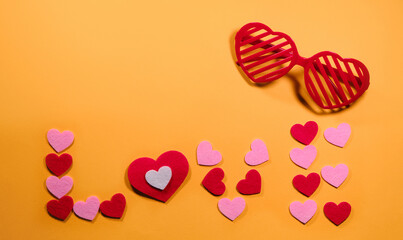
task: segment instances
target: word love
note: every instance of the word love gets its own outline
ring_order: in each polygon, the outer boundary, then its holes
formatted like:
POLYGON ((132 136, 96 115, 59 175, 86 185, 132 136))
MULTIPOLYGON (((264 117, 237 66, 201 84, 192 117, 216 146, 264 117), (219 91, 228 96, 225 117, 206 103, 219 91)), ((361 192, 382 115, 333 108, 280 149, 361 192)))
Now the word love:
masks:
MULTIPOLYGON (((74 201, 72 197, 67 195, 73 190, 73 179, 69 176, 64 176, 72 166, 72 156, 67 153, 58 154, 50 153, 45 158, 47 168, 55 176, 49 176, 46 180, 46 186, 48 190, 56 199, 48 202, 47 207, 48 213, 53 217, 60 220, 66 220, 72 211, 79 218, 92 222, 97 216, 100 211, 103 216, 113 218, 122 218, 126 205, 126 200, 124 195, 120 193, 113 195, 111 199, 102 202, 95 196, 90 196, 84 201, 74 201)), ((155 160, 148 157, 142 157, 135 160, 129 165, 127 177, 135 193, 165 203, 177 192, 188 177, 189 165, 187 158, 179 151, 168 151, 163 153, 155 160)), ((243 197, 225 198, 218 199, 217 205, 219 212, 229 220, 233 221, 242 215, 246 207, 246 200, 248 195, 260 194, 262 190, 262 177, 257 169, 251 169, 245 174, 245 178, 239 180, 235 187, 238 192, 243 197)), ((294 177, 292 183, 297 191, 309 198, 317 191, 321 181, 321 176, 325 182, 337 188, 345 181, 348 175, 348 167, 342 163, 334 167, 330 166, 324 166, 320 173, 300 174, 294 177)), ((304 124, 297 124, 292 127, 291 134, 297 141, 305 145, 303 148, 294 148, 290 153, 291 160, 297 165, 306 170, 310 167, 317 155, 317 149, 311 143, 318 134, 318 125, 312 121, 304 124)), ((203 187, 215 197, 223 195, 227 188, 226 174, 222 168, 216 167, 208 171, 201 183, 203 187)), ((293 201, 288 208, 294 218, 305 224, 313 218, 318 208, 317 202, 307 198, 305 202, 293 201)), ((264 142, 259 139, 254 139, 244 157, 245 163, 250 166, 261 165, 269 160, 268 150, 264 142)), ((344 202, 338 203, 328 202, 323 207, 324 215, 337 226, 342 223, 350 216, 351 208, 350 203, 344 202)), ((220 152, 214 149, 210 142, 204 141, 197 146, 197 163, 202 166, 213 166, 218 164, 223 160, 220 152)), ((335 128, 327 128, 328 134, 325 134, 326 141, 343 148, 349 137, 351 131, 348 124, 342 124, 335 128)), ((55 151, 63 151, 71 146, 74 136, 53 129, 48 132, 50 137, 49 142, 55 151)))

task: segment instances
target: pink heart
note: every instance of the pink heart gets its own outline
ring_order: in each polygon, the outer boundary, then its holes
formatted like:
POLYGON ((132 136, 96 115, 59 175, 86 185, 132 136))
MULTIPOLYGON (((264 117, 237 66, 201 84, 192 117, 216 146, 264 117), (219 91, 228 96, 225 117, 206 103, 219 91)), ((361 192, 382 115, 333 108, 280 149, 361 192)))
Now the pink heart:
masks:
POLYGON ((52 195, 59 199, 68 193, 71 189, 73 185, 73 180, 71 177, 67 176, 65 176, 59 179, 60 178, 53 176, 51 176, 47 178, 46 183, 47 188, 52 195))
POLYGON ((290 157, 293 162, 297 165, 305 169, 309 169, 308 168, 312 163, 316 157, 317 153, 317 151, 316 147, 312 145, 309 145, 303 148, 304 149, 295 148, 290 151, 290 157))
POLYGON ((251 151, 246 154, 245 158, 245 162, 249 165, 255 166, 263 163, 269 160, 269 156, 267 148, 265 144, 262 140, 258 139, 257 139, 253 141, 251 145, 251 151))
POLYGON ((220 199, 218 203, 218 207, 221 213, 229 219, 233 221, 234 220, 242 213, 245 208, 246 203, 244 199, 240 197, 236 197, 231 201, 230 199, 226 198, 220 199))
POLYGON ((74 205, 73 209, 76 215, 80 217, 81 218, 92 221, 95 217, 97 214, 99 209, 100 203, 99 199, 95 196, 92 196, 87 198, 86 202, 80 201, 76 202, 74 205))
POLYGON ((345 123, 340 123, 337 128, 327 128, 324 133, 324 136, 327 141, 332 144, 340 147, 344 147, 348 140, 351 134, 351 128, 349 124, 345 123))
POLYGON ((213 150, 212 151, 212 146, 210 142, 206 141, 202 141, 198 146, 197 149, 197 160, 199 165, 210 166, 212 166, 217 164, 222 160, 222 156, 219 151, 213 150))
POLYGON ((67 130, 60 133, 59 130, 55 129, 50 129, 47 134, 47 138, 49 143, 56 152, 61 152, 69 147, 73 142, 74 138, 74 134, 70 131, 67 130))
POLYGON ((298 220, 304 224, 308 222, 314 215, 315 214, 317 209, 317 205, 315 201, 311 200, 308 200, 303 203, 296 201, 292 202, 289 207, 290 211, 291 214, 298 220))
POLYGON ((335 167, 327 166, 323 167, 321 171, 322 178, 327 182, 333 186, 337 188, 338 187, 344 182, 348 175, 349 170, 347 166, 344 164, 340 164, 335 167))

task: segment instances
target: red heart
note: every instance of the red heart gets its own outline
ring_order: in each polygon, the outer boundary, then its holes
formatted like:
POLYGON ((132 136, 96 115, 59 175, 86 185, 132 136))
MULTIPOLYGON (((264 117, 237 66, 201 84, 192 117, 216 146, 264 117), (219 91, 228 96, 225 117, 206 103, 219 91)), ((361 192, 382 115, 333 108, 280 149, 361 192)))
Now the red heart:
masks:
POLYGON ((253 82, 260 83, 271 82, 281 77, 290 71, 292 67, 296 64, 298 55, 296 45, 289 36, 280 32, 274 32, 267 26, 261 23, 249 23, 242 27, 235 36, 235 47, 237 62, 244 72, 253 82))
POLYGON ((72 156, 66 153, 63 154, 59 156, 57 154, 53 153, 46 155, 46 164, 48 168, 51 172, 57 176, 59 176, 66 172, 71 166, 72 164, 72 156))
POLYGON ((305 62, 304 71, 305 85, 309 94, 316 103, 322 108, 327 109, 340 108, 350 104, 357 100, 368 88, 370 83, 369 80, 370 76, 367 68, 363 63, 355 59, 347 58, 343 58, 339 55, 328 51, 324 51, 316 54, 310 58, 305 62))
POLYGON ((338 205, 333 202, 329 202, 325 204, 324 208, 324 212, 327 218, 337 226, 344 222, 347 219, 351 212, 351 206, 350 204, 346 202, 342 202, 338 205))
POLYGON ((296 124, 292 126, 291 131, 291 135, 298 141, 306 145, 309 145, 315 137, 318 131, 318 126, 316 122, 312 121, 308 121, 303 127, 301 124, 296 124))
POLYGON ((223 194, 225 192, 226 188, 225 184, 222 181, 224 177, 224 171, 220 168, 214 168, 207 173, 202 182, 202 184, 208 191, 214 195, 219 196, 223 194))
POLYGON ((257 194, 261 192, 261 177, 258 171, 254 169, 251 170, 246 173, 246 178, 238 182, 236 189, 242 194, 249 195, 253 194, 257 194))
POLYGON ((61 220, 65 220, 69 215, 73 208, 74 202, 71 196, 64 196, 58 200, 52 200, 47 203, 47 210, 50 215, 56 218, 61 220))
POLYGON ((173 195, 183 182, 188 174, 189 166, 188 162, 185 156, 181 153, 177 151, 168 151, 159 156, 155 162, 153 159, 145 157, 137 159, 130 164, 128 171, 128 177, 130 182, 134 189, 142 193, 155 199, 160 201, 165 202, 173 195), (160 190, 153 187, 148 184, 145 178, 145 174, 150 170, 154 170, 158 171, 162 166, 167 166, 171 168, 172 174, 170 181, 164 190, 160 190))
POLYGON ((100 210, 102 214, 108 217, 115 218, 121 218, 124 212, 126 204, 126 200, 123 194, 119 193, 113 195, 110 201, 107 200, 102 202, 100 206, 100 210))
POLYGON ((298 175, 294 177, 293 181, 292 181, 295 188, 300 192, 308 197, 309 197, 315 192, 318 187, 320 183, 320 178, 319 174, 315 173, 311 173, 306 177, 303 175, 298 175))

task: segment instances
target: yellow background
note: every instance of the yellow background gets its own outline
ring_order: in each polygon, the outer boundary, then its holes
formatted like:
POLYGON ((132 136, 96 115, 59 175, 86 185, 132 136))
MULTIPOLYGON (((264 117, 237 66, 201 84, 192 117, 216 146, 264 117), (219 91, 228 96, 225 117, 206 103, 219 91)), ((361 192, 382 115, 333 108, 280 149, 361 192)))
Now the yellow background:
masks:
POLYGON ((322 1, 272 1, 268 0, 232 1, 205 0, 201 1, 94 1, 32 1, 0 0, 0 98, 1 106, 0 157, 1 161, 0 186, 0 239, 340 239, 398 239, 403 222, 402 195, 402 102, 402 1, 322 1), (286 32, 296 42, 300 55, 307 57, 324 50, 333 51, 345 57, 353 57, 365 63, 371 74, 371 85, 366 94, 353 107, 339 113, 327 114, 309 110, 297 97, 294 82, 303 80, 303 69, 297 67, 288 75, 264 87, 251 86, 244 80, 233 60, 233 41, 236 30, 251 21, 259 21, 278 31, 286 32), (46 140, 46 131, 51 128, 73 131, 76 138, 72 147, 66 151, 73 156, 73 167, 68 173, 75 181, 71 195, 77 202, 95 194, 103 201, 120 191, 127 197, 127 207, 123 220, 114 220, 98 215, 93 222, 84 221, 72 214, 66 222, 57 221, 47 214, 45 206, 51 198, 44 184, 49 174, 43 158, 52 151, 46 140), (211 168, 197 166, 195 152, 199 141, 209 140, 222 154, 227 190, 223 197, 237 198, 236 184, 250 168, 243 159, 254 138, 261 138, 268 145, 270 162, 257 167, 263 178, 263 192, 256 196, 244 196, 248 207, 234 223, 222 216, 217 209, 217 202, 221 197, 213 197, 199 183, 211 168), (126 180, 127 167, 136 158, 145 156, 156 158, 163 152, 172 149, 183 152, 189 160, 190 172, 182 188, 165 204, 135 194, 126 180), (306 226, 289 215, 288 206, 293 200, 304 201, 308 199, 293 189, 291 182, 294 175, 320 171, 323 166, 346 163, 351 171, 348 178, 338 190, 323 182, 311 198, 318 203, 318 212, 306 226), (318 121, 320 131, 313 143, 318 148, 318 157, 308 171, 294 165, 287 156, 292 148, 301 147, 288 133, 294 123, 304 123, 310 120, 318 121), (352 213, 345 223, 336 228, 323 214, 323 205, 328 201, 349 201, 352 206, 352 213), (344 149, 327 144, 322 135, 327 127, 335 127, 342 122, 350 123, 353 135, 344 149))

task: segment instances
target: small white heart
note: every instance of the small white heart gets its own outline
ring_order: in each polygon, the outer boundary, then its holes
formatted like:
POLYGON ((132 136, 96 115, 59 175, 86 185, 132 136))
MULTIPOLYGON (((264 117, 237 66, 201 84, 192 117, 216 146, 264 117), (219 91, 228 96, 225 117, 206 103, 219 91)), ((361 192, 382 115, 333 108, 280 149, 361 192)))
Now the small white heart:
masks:
POLYGON ((158 171, 158 172, 154 170, 149 170, 145 175, 146 180, 149 185, 160 190, 164 190, 170 181, 172 176, 172 172, 171 168, 167 166, 162 166, 158 171))

